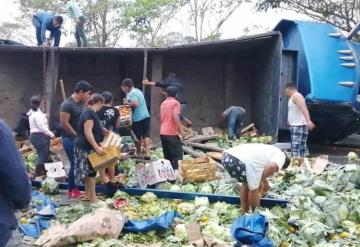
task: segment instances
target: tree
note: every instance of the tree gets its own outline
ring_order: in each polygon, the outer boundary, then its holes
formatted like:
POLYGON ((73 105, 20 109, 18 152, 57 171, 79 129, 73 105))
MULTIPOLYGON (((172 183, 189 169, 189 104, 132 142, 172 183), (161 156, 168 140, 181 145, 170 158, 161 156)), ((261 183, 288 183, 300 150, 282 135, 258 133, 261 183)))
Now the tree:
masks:
POLYGON ((136 0, 128 5, 123 13, 123 27, 129 32, 132 39, 136 40, 138 46, 149 47, 161 46, 163 40, 170 31, 164 29, 169 22, 185 4, 185 0, 136 0))
MULTIPOLYGON (((90 44, 97 47, 116 46, 122 34, 121 15, 122 8, 125 6, 125 1, 117 0, 79 0, 78 2, 83 11, 83 13, 87 18, 88 21, 86 27, 86 31, 89 37, 90 44)), ((64 3, 60 0, 18 0, 21 6, 21 10, 23 17, 30 19, 33 14, 40 10, 51 11, 58 14, 66 14, 67 12, 64 3)))
POLYGON ((356 24, 360 19, 360 0, 337 0, 333 1, 325 0, 259 0, 257 4, 257 9, 261 11, 266 11, 269 9, 274 9, 278 8, 295 11, 306 15, 316 20, 329 23, 342 30, 346 31, 350 31, 356 24))
POLYGON ((190 25, 189 29, 193 37, 198 41, 211 40, 215 40, 220 38, 221 34, 221 29, 225 23, 231 16, 240 6, 243 0, 188 0, 187 6, 189 17, 189 23, 183 23, 186 25, 190 25))
POLYGON ((88 29, 90 36, 90 40, 92 40, 95 46, 100 47, 112 46, 116 46, 122 34, 123 29, 122 24, 122 19, 121 15, 124 7, 126 6, 125 1, 115 0, 87 0, 87 4, 85 6, 85 12, 89 22, 88 29))

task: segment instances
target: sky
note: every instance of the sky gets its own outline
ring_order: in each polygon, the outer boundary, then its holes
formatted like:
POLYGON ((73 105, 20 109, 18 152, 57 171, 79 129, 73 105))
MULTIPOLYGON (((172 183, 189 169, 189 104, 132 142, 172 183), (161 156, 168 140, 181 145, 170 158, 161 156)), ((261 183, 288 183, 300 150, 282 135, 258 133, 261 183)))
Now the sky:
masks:
MULTIPOLYGON (((241 7, 230 17, 223 27, 222 32, 222 39, 242 37, 244 34, 244 29, 248 28, 250 30, 250 34, 261 33, 270 30, 282 19, 309 20, 309 18, 301 14, 299 14, 293 11, 273 10, 266 12, 257 12, 254 7, 254 3, 243 3, 241 7)), ((19 7, 14 0, 0 0, 0 23, 10 21, 15 17, 20 15, 19 7)), ((64 45, 68 42, 75 42, 72 33, 74 29, 70 20, 65 18, 65 23, 63 28, 69 31, 63 35, 61 45, 64 45)), ((135 45, 135 42, 125 35, 120 41, 121 46, 127 47, 131 47, 135 45)), ((35 40, 35 35, 31 24, 26 32, 35 40)))

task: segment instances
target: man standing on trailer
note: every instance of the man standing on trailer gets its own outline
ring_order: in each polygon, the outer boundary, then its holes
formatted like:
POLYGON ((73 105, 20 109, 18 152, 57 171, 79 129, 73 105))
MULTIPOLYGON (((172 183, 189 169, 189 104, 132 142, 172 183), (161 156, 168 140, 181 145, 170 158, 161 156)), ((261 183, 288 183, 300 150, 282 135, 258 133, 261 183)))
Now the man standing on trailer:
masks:
POLYGON ((229 139, 234 139, 235 137, 239 138, 240 136, 240 132, 242 132, 238 129, 243 125, 243 121, 245 117, 246 111, 244 108, 237 106, 231 106, 225 110, 221 115, 220 120, 221 118, 221 125, 227 128, 227 134, 229 139))
POLYGON ((275 146, 263 144, 242 144, 224 151, 223 156, 222 164, 229 174, 232 177, 238 180, 241 184, 239 189, 241 204, 241 209, 244 214, 250 210, 254 211, 256 207, 260 207, 260 194, 267 192, 270 187, 268 183, 267 178, 274 175, 277 172, 288 167, 290 163, 290 159, 285 153, 275 146))
POLYGON ((160 107, 160 137, 164 154, 164 158, 170 161, 174 169, 178 169, 178 161, 183 159, 183 155, 182 144, 179 135, 182 135, 183 129, 180 118, 180 103, 176 98, 177 90, 174 86, 170 86, 166 88, 167 97, 165 101, 163 101, 160 107))
MULTIPOLYGON (((161 81, 154 81, 156 82, 148 81, 147 79, 142 82, 146 86, 154 86, 159 87, 162 89, 166 91, 166 87, 172 86, 176 88, 177 90, 177 94, 176 99, 180 102, 181 106, 181 113, 180 118, 183 123, 188 127, 192 126, 192 122, 186 117, 185 112, 187 107, 187 103, 185 95, 184 86, 184 84, 182 80, 178 78, 176 74, 174 73, 169 73, 168 77, 161 81)), ((163 91, 164 95, 166 93, 163 91)))
POLYGON ((316 128, 315 124, 311 120, 310 115, 304 98, 298 91, 296 85, 293 83, 288 83, 285 87, 285 91, 286 95, 290 98, 288 104, 288 122, 290 126, 291 138, 291 157, 304 157, 310 154, 307 147, 307 141, 309 130, 316 128))
POLYGON ((144 148, 145 158, 149 158, 149 148, 151 140, 150 139, 150 114, 149 114, 144 96, 141 90, 135 88, 132 79, 127 78, 122 81, 121 90, 126 94, 126 98, 124 100, 124 104, 128 105, 132 108, 133 112, 132 117, 132 134, 135 141, 136 149, 136 155, 141 157, 142 145, 142 141, 144 144, 144 148))
POLYGON ((69 189, 68 196, 78 198, 76 197, 80 197, 80 192, 75 184, 74 173, 74 142, 77 135, 76 131, 79 123, 80 117, 84 109, 84 104, 89 98, 92 90, 92 86, 88 82, 84 81, 79 81, 75 86, 73 94, 61 104, 60 109, 60 121, 62 129, 62 140, 64 148, 69 160, 71 165, 68 177, 68 185, 69 189))
POLYGON ((86 22, 86 19, 81 10, 79 6, 76 2, 69 0, 63 0, 63 1, 66 5, 66 7, 68 11, 68 15, 71 17, 75 24, 75 36, 78 48, 82 46, 83 43, 83 47, 87 47, 87 39, 84 31, 84 27, 86 22))
POLYGON ((39 46, 44 45, 42 46, 47 46, 46 32, 47 30, 51 32, 50 37, 54 39, 54 47, 58 47, 60 43, 61 33, 61 26, 63 22, 63 17, 61 16, 55 16, 46 12, 39 12, 34 15, 33 16, 32 22, 36 29, 37 46, 38 45, 39 46))

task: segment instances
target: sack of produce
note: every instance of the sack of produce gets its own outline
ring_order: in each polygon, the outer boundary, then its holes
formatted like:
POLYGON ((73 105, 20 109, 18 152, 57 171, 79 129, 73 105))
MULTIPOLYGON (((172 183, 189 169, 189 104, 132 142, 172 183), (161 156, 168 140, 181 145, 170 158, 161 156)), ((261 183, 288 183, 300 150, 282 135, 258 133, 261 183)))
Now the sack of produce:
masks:
POLYGON ((126 221, 125 217, 117 211, 113 211, 109 209, 104 208, 100 208, 95 211, 82 217, 67 227, 61 226, 55 226, 51 228, 37 240, 36 245, 40 245, 45 247, 56 246, 67 246, 72 245, 78 243, 90 241, 100 237, 104 239, 117 239, 121 232, 126 221), (56 231, 54 231, 54 227, 56 227, 56 231))

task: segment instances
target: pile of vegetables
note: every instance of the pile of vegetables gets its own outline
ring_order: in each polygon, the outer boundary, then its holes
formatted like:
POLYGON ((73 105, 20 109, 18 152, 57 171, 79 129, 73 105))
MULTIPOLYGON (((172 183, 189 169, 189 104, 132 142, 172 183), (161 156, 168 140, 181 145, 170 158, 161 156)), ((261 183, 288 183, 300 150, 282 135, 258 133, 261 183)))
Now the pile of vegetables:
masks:
POLYGON ((225 149, 236 146, 242 144, 250 143, 254 143, 271 144, 273 141, 273 137, 271 136, 257 136, 253 137, 249 136, 243 136, 238 139, 233 140, 229 140, 226 134, 225 136, 219 137, 216 139, 217 143, 218 146, 225 149))
POLYGON ((200 224, 203 233, 211 236, 216 239, 218 243, 225 243, 232 244, 233 240, 230 234, 230 227, 233 222, 240 214, 239 207, 222 202, 210 204, 206 197, 196 197, 194 201, 170 200, 157 198, 155 194, 148 192, 139 197, 132 197, 124 192, 118 191, 113 198, 107 200, 108 205, 112 206, 112 203, 119 199, 124 199, 128 200, 128 204, 118 210, 122 211, 129 219, 144 220, 159 216, 168 211, 177 210, 183 218, 177 219, 172 229, 165 233, 157 233, 153 232, 138 234, 127 234, 121 238, 124 244, 136 243, 147 244, 158 242, 163 242, 167 246, 184 246, 188 241, 185 224, 196 222, 200 224))
POLYGON ((161 190, 165 190, 179 192, 197 193, 208 194, 215 194, 230 195, 237 196, 238 194, 237 182, 232 181, 234 180, 228 181, 218 180, 216 181, 207 182, 201 183, 193 183, 177 184, 173 184, 169 182, 165 182, 155 185, 155 188, 161 190))
POLYGON ((346 166, 335 165, 330 167, 321 175, 314 175, 310 174, 305 171, 300 172, 288 171, 284 175, 273 180, 275 186, 267 196, 277 196, 281 195, 289 199, 290 203, 288 208, 259 209, 259 211, 268 217, 270 223, 269 232, 269 236, 277 246, 360 246, 360 169, 358 165, 354 164, 350 164, 346 166))

